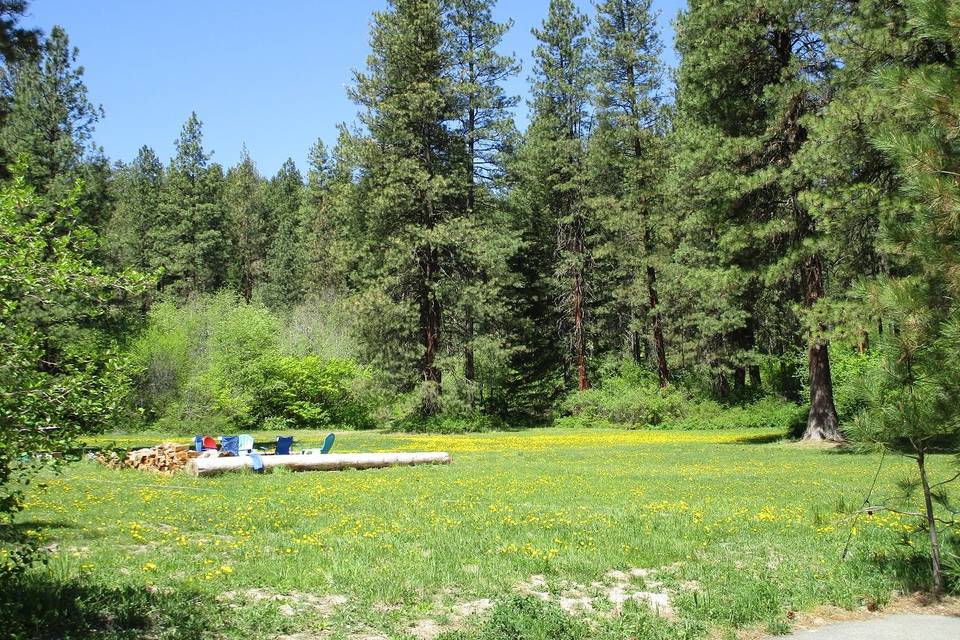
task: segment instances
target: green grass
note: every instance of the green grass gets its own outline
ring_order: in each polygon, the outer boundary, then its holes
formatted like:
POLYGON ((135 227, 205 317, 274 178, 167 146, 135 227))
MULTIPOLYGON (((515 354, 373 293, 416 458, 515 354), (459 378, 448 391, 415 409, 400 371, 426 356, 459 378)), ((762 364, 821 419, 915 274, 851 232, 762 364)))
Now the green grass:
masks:
MULTIPOLYGON (((339 433, 335 450, 447 450, 455 457, 451 466, 323 473, 234 474, 202 479, 106 469, 89 462, 75 463, 33 496, 18 521, 53 549, 48 563, 0 593, 0 613, 22 637, 70 637, 271 638, 300 633, 299 638, 430 635, 438 631, 464 638, 692 638, 754 624, 783 631, 788 613, 828 603, 851 608, 888 601, 893 590, 908 588, 926 576, 921 551, 899 542, 913 522, 882 513, 858 520, 848 561, 839 560, 850 526, 850 506, 860 505, 879 458, 783 442, 769 431, 677 432, 554 429, 456 436, 394 435, 367 432, 339 433), (610 598, 644 592, 669 598, 673 620, 655 616, 646 604, 628 603, 619 614, 610 598)), ((876 495, 894 495, 896 478, 911 470, 906 461, 888 458, 876 495)), ((96 438, 90 444, 135 446, 167 439, 155 434, 96 438)), ((932 464, 944 476, 951 470, 945 458, 932 464)), ((299 436, 309 445, 320 441, 320 432, 299 436)))

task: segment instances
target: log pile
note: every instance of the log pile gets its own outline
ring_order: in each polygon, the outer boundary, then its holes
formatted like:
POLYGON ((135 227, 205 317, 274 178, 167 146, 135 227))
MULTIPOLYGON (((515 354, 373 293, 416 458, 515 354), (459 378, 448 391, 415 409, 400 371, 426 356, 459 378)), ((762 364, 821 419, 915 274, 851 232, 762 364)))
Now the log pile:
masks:
POLYGON ((173 472, 185 468, 190 460, 200 454, 192 450, 188 444, 163 443, 157 446, 129 451, 125 458, 121 458, 117 453, 101 454, 97 456, 98 462, 112 468, 128 467, 140 470, 146 470, 162 472, 173 472))

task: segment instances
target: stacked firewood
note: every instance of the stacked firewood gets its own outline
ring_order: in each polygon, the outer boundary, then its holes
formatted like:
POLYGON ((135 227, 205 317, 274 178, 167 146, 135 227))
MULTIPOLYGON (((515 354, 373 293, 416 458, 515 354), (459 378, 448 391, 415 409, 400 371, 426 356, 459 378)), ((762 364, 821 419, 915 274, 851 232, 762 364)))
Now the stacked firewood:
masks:
POLYGON ((179 470, 185 467, 190 459, 199 455, 196 451, 192 451, 188 444, 164 443, 157 446, 129 451, 125 458, 121 458, 115 453, 101 454, 96 458, 100 463, 112 468, 129 467, 141 470, 149 470, 163 472, 171 472, 179 470))

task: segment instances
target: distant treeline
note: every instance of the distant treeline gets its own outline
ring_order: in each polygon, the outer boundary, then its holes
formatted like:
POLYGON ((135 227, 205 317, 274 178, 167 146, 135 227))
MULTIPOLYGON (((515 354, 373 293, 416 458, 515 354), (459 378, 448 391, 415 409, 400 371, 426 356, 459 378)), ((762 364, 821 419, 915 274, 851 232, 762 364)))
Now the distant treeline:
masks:
MULTIPOLYGON (((160 300, 177 305, 223 289, 282 314, 309 304, 335 304, 356 345, 355 357, 399 391, 417 395, 417 412, 426 419, 453 405, 493 417, 545 417, 569 392, 597 385, 603 363, 631 359, 661 385, 691 380, 719 401, 764 389, 810 404, 805 435, 814 438, 839 437, 830 360, 831 345, 859 351, 902 327, 889 301, 878 292, 892 279, 924 277, 952 264, 934 245, 924 254, 916 239, 938 227, 918 218, 938 180, 954 174, 948 162, 934 156, 927 176, 916 159, 943 144, 903 98, 898 78, 925 65, 952 64, 956 51, 952 31, 921 28, 916 15, 951 3, 926 2, 911 10, 900 2, 694 1, 675 18, 679 64, 669 84, 650 0, 602 0, 588 17, 570 0, 553 0, 540 27, 529 73, 530 124, 519 132, 511 117, 521 97, 505 93, 505 80, 522 72, 515 58, 500 51, 509 25, 492 19, 493 0, 393 0, 372 17, 369 58, 348 89, 359 110, 355 125, 343 126, 332 150, 317 141, 304 173, 289 159, 274 177, 263 177, 248 154, 228 170, 210 160, 195 113, 184 124, 173 158, 166 165, 145 145, 133 161, 110 164, 91 138, 101 110, 89 101, 76 55, 60 27, 43 37, 5 26, 0 94, 0 154, 6 181, 18 176, 49 204, 63 201, 79 179, 78 222, 98 236, 87 254, 106 271, 128 269, 155 277, 146 294, 125 297, 109 326, 126 333, 160 300)), ((947 106, 958 89, 941 86, 947 106)), ((939 227, 954 254, 950 228, 939 227)))

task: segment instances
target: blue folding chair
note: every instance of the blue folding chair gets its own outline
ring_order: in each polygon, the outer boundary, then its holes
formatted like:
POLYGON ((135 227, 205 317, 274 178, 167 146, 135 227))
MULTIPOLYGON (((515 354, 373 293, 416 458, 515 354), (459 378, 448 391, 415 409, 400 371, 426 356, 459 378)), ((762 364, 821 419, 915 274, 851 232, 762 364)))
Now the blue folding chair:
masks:
POLYGON ((325 438, 320 453, 323 454, 327 454, 331 450, 334 443, 335 438, 335 434, 331 432, 325 438))
POLYGON ((275 454, 278 455, 289 455, 294 441, 294 436, 278 436, 276 441, 275 454))
POLYGON ((226 453, 236 456, 240 455, 240 436, 220 436, 220 448, 221 452, 226 453))

